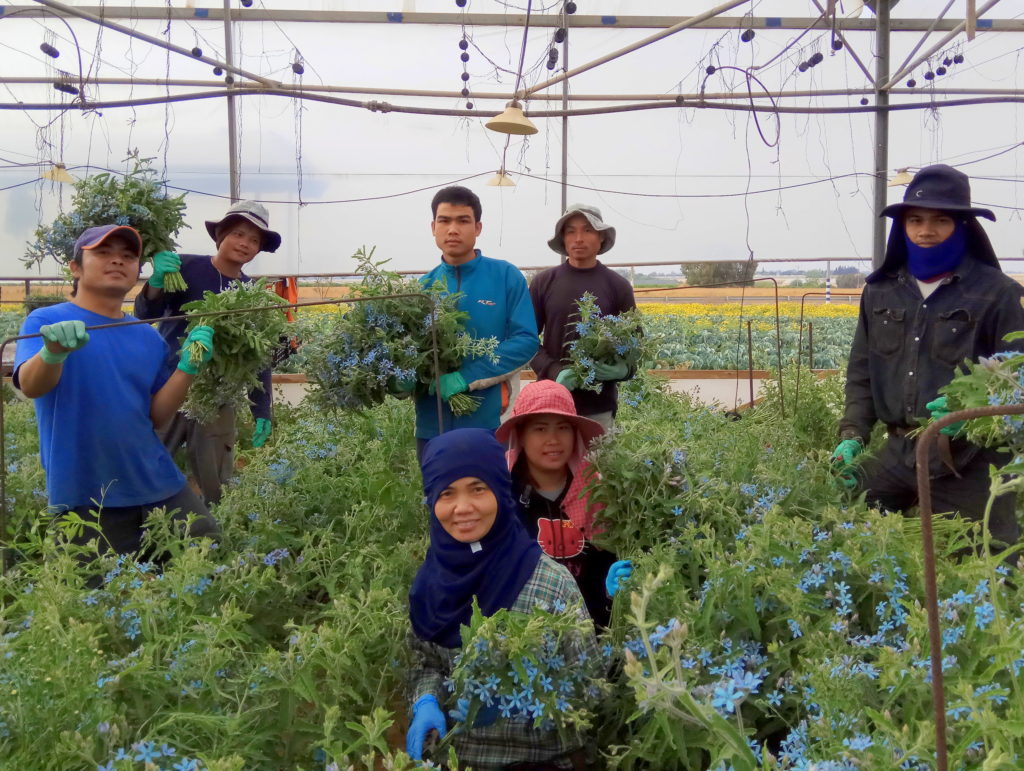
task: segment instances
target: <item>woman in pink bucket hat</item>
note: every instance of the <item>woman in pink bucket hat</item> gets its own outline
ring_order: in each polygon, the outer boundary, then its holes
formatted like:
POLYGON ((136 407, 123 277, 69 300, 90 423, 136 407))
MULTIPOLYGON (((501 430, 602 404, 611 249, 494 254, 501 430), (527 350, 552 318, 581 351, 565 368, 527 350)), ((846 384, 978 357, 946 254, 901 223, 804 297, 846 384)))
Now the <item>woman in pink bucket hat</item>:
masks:
POLYGON ((544 553, 567 567, 576 580, 591 616, 598 625, 607 627, 610 619, 611 598, 619 581, 629 575, 631 568, 627 561, 617 561, 615 555, 592 544, 594 515, 600 506, 590 504, 583 491, 592 473, 585 458, 591 440, 604 433, 603 425, 593 420, 577 415, 572 396, 568 389, 552 380, 538 380, 524 387, 516 400, 512 416, 496 430, 496 438, 508 446, 506 456, 513 481, 513 494, 519 505, 520 516, 528 532, 537 539, 544 553))

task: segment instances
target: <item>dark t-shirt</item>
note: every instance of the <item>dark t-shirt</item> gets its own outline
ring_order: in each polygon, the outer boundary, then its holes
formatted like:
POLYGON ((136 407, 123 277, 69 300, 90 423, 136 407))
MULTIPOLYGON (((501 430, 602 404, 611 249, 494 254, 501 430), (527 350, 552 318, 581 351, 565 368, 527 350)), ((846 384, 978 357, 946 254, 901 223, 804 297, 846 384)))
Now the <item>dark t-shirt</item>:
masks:
POLYGON ((591 617, 598 626, 607 627, 610 620, 611 601, 605 591, 605 580, 609 567, 617 559, 613 553, 599 549, 585 539, 580 531, 566 516, 560 505, 571 482, 571 477, 567 480, 565 490, 554 500, 547 499, 530 486, 517 471, 513 473, 513 494, 517 503, 521 520, 530 536, 537 539, 544 553, 567 568, 576 581, 591 617))
MULTIPOLYGON (((530 362, 539 379, 555 379, 567 360, 566 345, 578 338, 574 323, 579 320, 576 302, 586 291, 595 296, 603 315, 619 314, 636 307, 632 287, 626 279, 598 261, 594 268, 581 269, 573 267, 567 262, 544 271, 535 277, 530 286, 530 293, 536 316, 538 330, 542 335, 541 347, 530 362)), ((592 415, 616 410, 617 403, 617 386, 615 382, 606 382, 601 392, 577 389, 572 392, 577 412, 581 415, 592 415)))
MULTIPOLYGON (((180 316, 182 306, 193 301, 202 300, 205 290, 218 294, 228 288, 233 280, 219 272, 209 256, 191 255, 181 255, 181 275, 189 287, 183 292, 164 292, 158 299, 150 300, 145 297, 145 288, 135 298, 135 316, 141 319, 158 319, 164 316, 180 316)), ((254 418, 271 418, 271 370, 268 368, 258 374, 264 390, 257 389, 249 394, 254 418)), ((158 325, 158 331, 167 343, 173 356, 177 357, 187 324, 185 320, 161 321, 158 325)), ((246 284, 252 280, 243 273, 238 280, 246 284)))

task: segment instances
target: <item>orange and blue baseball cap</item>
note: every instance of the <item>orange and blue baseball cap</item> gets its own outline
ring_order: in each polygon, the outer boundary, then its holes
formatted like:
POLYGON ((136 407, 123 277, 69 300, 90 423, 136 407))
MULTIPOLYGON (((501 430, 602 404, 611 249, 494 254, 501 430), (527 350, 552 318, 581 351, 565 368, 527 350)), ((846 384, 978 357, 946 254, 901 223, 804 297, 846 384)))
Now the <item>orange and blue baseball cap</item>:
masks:
POLYGON ((83 251, 97 248, 113 235, 119 235, 127 240, 138 257, 142 257, 142 240, 140 234, 132 227, 125 225, 110 224, 92 227, 85 230, 76 240, 74 250, 74 260, 80 261, 83 251))

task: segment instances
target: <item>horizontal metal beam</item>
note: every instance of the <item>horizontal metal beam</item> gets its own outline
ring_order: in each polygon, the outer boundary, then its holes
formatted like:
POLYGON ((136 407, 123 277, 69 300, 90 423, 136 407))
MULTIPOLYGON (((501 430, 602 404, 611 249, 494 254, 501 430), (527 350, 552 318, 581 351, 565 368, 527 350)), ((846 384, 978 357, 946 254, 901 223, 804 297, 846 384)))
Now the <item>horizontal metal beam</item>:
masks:
MULTIPOLYGON (((744 91, 728 92, 605 94, 569 94, 569 101, 585 102, 656 101, 674 102, 678 100, 722 100, 739 98, 756 100, 773 99, 857 96, 875 93, 873 87, 847 89, 787 90, 748 93, 744 91)), ((275 91, 291 91, 297 96, 307 93, 335 93, 453 99, 461 98, 459 91, 402 89, 361 86, 302 85, 283 84, 275 87, 275 91)), ((222 90, 228 87, 222 80, 104 77, 94 77, 83 80, 86 86, 179 87, 196 87, 222 90)), ((1024 90, 1005 88, 944 88, 931 86, 927 88, 891 88, 891 94, 960 95, 991 96, 1024 96, 1024 90)), ((16 77, 0 77, 0 85, 50 85, 55 81, 55 77, 20 76, 16 77)), ((488 99, 506 102, 512 97, 508 92, 474 92, 471 97, 476 101, 488 99)), ((562 94, 532 94, 530 101, 562 101, 562 94)))
MULTIPOLYGON (((525 14, 434 12, 345 11, 234 8, 230 15, 234 22, 325 22, 332 23, 412 25, 439 25, 487 27, 524 26, 525 14)), ((153 20, 223 21, 223 8, 178 8, 111 6, 74 6, 78 10, 109 19, 134 21, 153 20)), ((659 29, 675 26, 688 17, 680 15, 607 16, 578 14, 571 17, 571 27, 578 28, 659 29)), ((695 29, 762 29, 805 30, 817 20, 810 17, 770 17, 720 16, 694 24, 695 29)), ((935 31, 952 31, 960 20, 946 19, 936 24, 933 18, 894 18, 891 23, 892 32, 925 32, 934 26, 935 31)), ((34 5, 0 5, 0 18, 44 18, 53 14, 34 5)), ((1024 19, 978 19, 978 30, 1024 32, 1024 19)), ((836 28, 843 31, 875 31, 874 17, 862 18, 836 18, 836 28)), ((531 14, 530 26, 553 28, 561 27, 561 14, 531 14)))

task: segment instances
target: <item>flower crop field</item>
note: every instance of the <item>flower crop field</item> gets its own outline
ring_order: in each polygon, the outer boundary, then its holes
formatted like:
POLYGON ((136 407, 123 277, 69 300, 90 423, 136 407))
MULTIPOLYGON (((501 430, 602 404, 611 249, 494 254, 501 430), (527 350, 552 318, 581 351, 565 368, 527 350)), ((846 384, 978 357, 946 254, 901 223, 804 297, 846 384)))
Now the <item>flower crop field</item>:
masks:
MULTIPOLYGON (((411 404, 390 400, 375 410, 344 414, 278 406, 273 441, 242 457, 238 476, 214 511, 224 528, 219 542, 179 542, 159 512, 152 521, 152 561, 110 557, 86 567, 61 542, 60 527, 46 517, 31 405, 8 403, 4 437, 11 565, 0 583, 0 767, 14 769, 278 769, 413 768, 404 754, 407 591, 427 545, 427 522, 413 444, 411 404)), ((602 476, 592 492, 604 505, 602 543, 637 564, 635 574, 616 598, 611 629, 599 639, 602 660, 601 696, 588 701, 595 757, 601 767, 632 769, 917 769, 932 769, 935 746, 918 522, 869 510, 834 484, 828 464, 843 387, 839 378, 804 378, 798 405, 789 372, 783 417, 777 388, 737 420, 671 393, 647 376, 624 387, 617 432, 599 441, 592 460, 602 476)), ((951 769, 1020 769, 1024 756, 1024 589, 999 559, 972 556, 976 532, 959 520, 936 519, 938 578, 951 769)), ((506 662, 475 659, 473 672, 483 681, 511 683, 506 662)), ((567 678, 581 662, 564 661, 567 678)))

